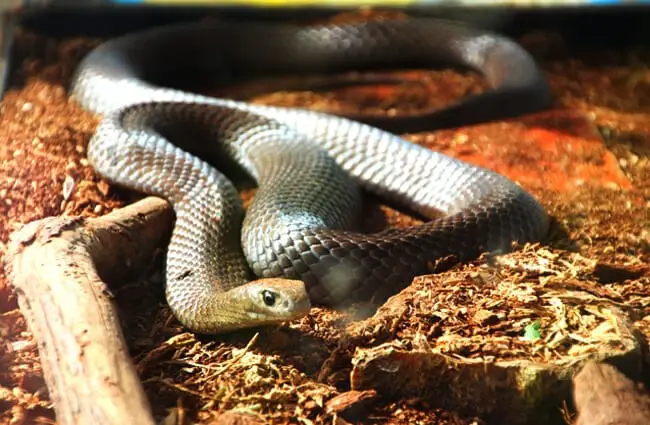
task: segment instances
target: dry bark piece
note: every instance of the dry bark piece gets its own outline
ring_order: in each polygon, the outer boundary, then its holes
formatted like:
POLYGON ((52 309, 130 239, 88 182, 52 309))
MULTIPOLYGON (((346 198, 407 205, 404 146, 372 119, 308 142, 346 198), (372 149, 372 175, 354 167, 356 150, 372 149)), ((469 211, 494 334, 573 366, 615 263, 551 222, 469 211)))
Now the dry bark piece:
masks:
POLYGON ((355 391, 353 390, 342 393, 331 399, 326 404, 325 409, 327 413, 334 413, 350 419, 358 419, 363 414, 367 404, 375 400, 377 394, 376 390, 355 391))
POLYGON ((154 252, 168 240, 173 222, 173 213, 168 203, 162 199, 150 197, 99 218, 67 217, 51 217, 29 223, 12 235, 6 259, 8 274, 17 293, 20 307, 38 344, 45 377, 59 424, 154 424, 149 405, 125 343, 115 304, 106 282, 114 282, 131 277, 153 258, 154 252))
POLYGON ((263 425, 265 422, 259 417, 255 415, 241 412, 232 411, 228 411, 221 414, 211 423, 221 425, 263 425))
POLYGON ((613 366, 609 364, 594 362, 588 362, 573 380, 575 404, 579 415, 574 425, 643 425, 650 424, 650 396, 622 373, 613 366))
POLYGON ((631 266, 610 264, 603 262, 598 262, 594 268, 593 275, 599 282, 605 284, 623 282, 626 280, 638 279, 646 274, 650 273, 650 267, 643 265, 637 265, 631 266))

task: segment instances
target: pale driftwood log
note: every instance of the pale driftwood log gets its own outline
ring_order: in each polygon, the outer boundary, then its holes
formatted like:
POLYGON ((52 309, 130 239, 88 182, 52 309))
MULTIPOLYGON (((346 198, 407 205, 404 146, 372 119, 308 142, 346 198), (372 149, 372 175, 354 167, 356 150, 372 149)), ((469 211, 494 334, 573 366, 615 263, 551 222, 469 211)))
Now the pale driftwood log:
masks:
POLYGON ((645 425, 650 424, 650 397, 633 382, 613 366, 605 363, 589 362, 583 368, 574 378, 574 400, 579 415, 574 425, 645 425))
POLYGON ((7 256, 5 260, 9 276, 18 296, 19 305, 38 344, 45 377, 59 424, 145 425, 154 423, 149 404, 128 352, 117 313, 117 309, 106 282, 128 278, 152 259, 155 250, 163 246, 169 237, 173 220, 173 213, 168 203, 161 199, 150 197, 99 218, 53 217, 29 223, 12 235, 7 256))

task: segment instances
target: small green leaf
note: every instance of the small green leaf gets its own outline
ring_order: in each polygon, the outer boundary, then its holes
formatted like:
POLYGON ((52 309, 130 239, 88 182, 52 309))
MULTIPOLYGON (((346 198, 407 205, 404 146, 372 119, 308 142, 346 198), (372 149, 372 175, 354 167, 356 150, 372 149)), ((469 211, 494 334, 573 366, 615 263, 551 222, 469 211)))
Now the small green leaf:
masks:
POLYGON ((540 322, 537 319, 536 321, 526 326, 524 335, 524 339, 529 340, 536 340, 541 338, 541 334, 540 330, 541 326, 540 322))

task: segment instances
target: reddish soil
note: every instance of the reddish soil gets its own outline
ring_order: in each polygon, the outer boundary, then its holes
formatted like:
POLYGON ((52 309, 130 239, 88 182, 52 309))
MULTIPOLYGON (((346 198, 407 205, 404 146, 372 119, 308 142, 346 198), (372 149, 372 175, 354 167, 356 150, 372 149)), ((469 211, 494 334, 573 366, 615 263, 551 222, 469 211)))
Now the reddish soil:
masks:
MULTIPOLYGON (((234 409, 256 415, 264 422, 344 423, 349 422, 406 424, 425 423, 456 424, 484 423, 469 413, 447 409, 421 398, 383 399, 375 394, 350 392, 350 342, 367 347, 386 341, 399 341, 409 348, 420 334, 439 351, 488 360, 528 358, 547 363, 573 355, 578 348, 547 349, 545 337, 535 347, 520 340, 530 309, 544 309, 542 301, 524 296, 530 284, 520 267, 542 264, 552 274, 553 291, 582 290, 626 307, 635 326, 648 338, 650 334, 650 217, 650 49, 630 49, 625 51, 585 52, 569 57, 539 58, 557 98, 554 110, 507 121, 407 136, 411 141, 493 169, 514 179, 540 199, 555 221, 551 238, 544 246, 529 247, 507 257, 496 275, 489 260, 484 259, 435 275, 419 278, 406 293, 412 309, 393 324, 351 321, 364 314, 363 306, 350 313, 317 308, 307 317, 280 329, 262 330, 249 347, 254 331, 216 338, 199 338, 185 331, 173 318, 164 301, 159 273, 116 291, 133 356, 157 417, 178 414, 179 423, 208 423, 234 409), (350 415, 347 403, 363 409, 350 415)), ((16 61, 9 91, 0 105, 0 209, 5 220, 0 225, 0 242, 4 252, 9 234, 26 222, 55 214, 99 216, 132 200, 133 196, 98 179, 84 158, 86 146, 98 120, 69 100, 65 88, 79 59, 100 41, 76 38, 59 40, 20 31, 16 45, 16 61)), ((254 101, 335 111, 345 108, 395 110, 441 106, 485 87, 481 79, 475 75, 448 70, 393 73, 405 80, 399 84, 338 89, 327 92, 279 92, 255 97, 254 101)), ((22 318, 10 282, 0 272, 0 424, 55 423, 35 343, 22 318)), ((410 224, 415 219, 368 199, 369 229, 410 224)), ((588 314, 577 310, 568 323, 570 332, 582 335, 597 325, 581 322, 588 314)), ((541 329, 548 329, 554 322, 542 313, 541 329)), ((576 342, 575 346, 588 351, 589 344, 576 342)))

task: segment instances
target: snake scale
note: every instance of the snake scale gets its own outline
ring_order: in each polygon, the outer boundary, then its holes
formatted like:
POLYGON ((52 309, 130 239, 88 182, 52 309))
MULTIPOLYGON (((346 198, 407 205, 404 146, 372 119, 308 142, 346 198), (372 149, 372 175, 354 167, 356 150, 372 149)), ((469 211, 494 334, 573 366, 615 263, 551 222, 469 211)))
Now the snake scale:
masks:
POLYGON ((403 125, 436 125, 444 121, 479 122, 535 111, 549 106, 551 99, 547 83, 532 58, 519 45, 505 37, 444 20, 417 18, 315 26, 225 21, 176 24, 130 34, 107 41, 88 54, 79 65, 71 87, 72 97, 83 107, 103 117, 86 151, 90 164, 106 180, 137 191, 167 198, 177 215, 166 257, 166 298, 179 322, 198 333, 220 333, 260 325, 278 323, 305 315, 313 304, 338 306, 357 300, 386 297, 409 284, 414 276, 427 273, 430 263, 450 255, 466 261, 486 252, 507 252, 514 242, 538 241, 547 233, 548 217, 535 198, 504 176, 413 144, 375 125, 396 129, 403 125), (405 118, 370 119, 366 122, 302 109, 265 106, 201 95, 173 87, 174 80, 202 75, 238 75, 335 71, 445 63, 471 68, 483 74, 493 88, 442 110, 405 118), (429 218, 424 224, 366 235, 353 231, 361 218, 361 190, 368 191, 393 204, 429 218), (242 168, 259 185, 255 198, 245 213, 232 182, 207 161, 242 168))

